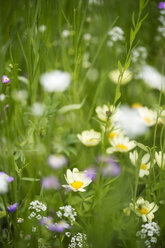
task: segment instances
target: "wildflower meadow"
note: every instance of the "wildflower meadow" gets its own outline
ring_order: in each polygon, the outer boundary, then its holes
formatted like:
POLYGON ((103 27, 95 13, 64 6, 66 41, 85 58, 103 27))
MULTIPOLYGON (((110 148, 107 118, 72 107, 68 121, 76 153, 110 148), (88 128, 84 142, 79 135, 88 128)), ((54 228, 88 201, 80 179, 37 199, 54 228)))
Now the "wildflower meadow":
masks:
POLYGON ((165 2, 154 0, 15 0, 1 1, 0 1, 0 173, 0 248, 165 248, 165 2))

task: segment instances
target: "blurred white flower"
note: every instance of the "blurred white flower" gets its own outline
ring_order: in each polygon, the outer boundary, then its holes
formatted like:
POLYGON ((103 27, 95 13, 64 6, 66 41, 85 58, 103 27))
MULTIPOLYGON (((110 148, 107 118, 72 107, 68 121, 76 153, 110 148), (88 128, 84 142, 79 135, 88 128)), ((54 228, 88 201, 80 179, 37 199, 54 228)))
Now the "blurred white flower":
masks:
POLYGON ((0 174, 0 193, 7 193, 8 189, 8 182, 4 175, 5 174, 0 174))
POLYGON ((97 80, 99 76, 99 71, 98 73, 97 69, 93 68, 90 68, 87 73, 87 77, 91 82, 92 80, 92 82, 97 80))
POLYGON ((92 181, 89 177, 87 177, 85 172, 78 172, 80 171, 76 168, 74 168, 72 172, 69 168, 67 171, 65 178, 68 184, 69 185, 62 185, 63 187, 68 188, 74 191, 74 192, 78 191, 82 192, 87 191, 84 188, 89 185, 92 181))
POLYGON ((142 66, 140 71, 138 75, 137 74, 137 78, 138 78, 144 81, 145 83, 146 84, 152 88, 154 88, 160 90, 161 90, 161 87, 164 92, 165 88, 165 76, 164 76, 153 67, 148 65, 143 65, 145 66, 142 66))
POLYGON ((62 167, 67 165, 68 162, 66 157, 63 155, 49 155, 48 159, 48 163, 50 166, 51 167, 54 169, 58 169, 62 168, 62 167))
POLYGON ((45 107, 42 103, 36 102, 35 102, 32 107, 32 115, 33 115, 38 117, 43 115, 45 108, 45 107))
POLYGON ((68 30, 63 30, 62 33, 63 38, 65 38, 69 37, 70 33, 70 31, 68 30))
POLYGON ((159 208, 154 202, 150 203, 142 198, 143 197, 139 197, 135 204, 135 207, 133 203, 130 204, 130 208, 139 216, 143 218, 141 219, 145 222, 152 222, 153 217, 154 219, 154 214, 158 209, 159 208))
POLYGON ((40 25, 38 29, 40 31, 38 32, 44 33, 46 31, 47 27, 43 24, 41 25, 40 25))
MULTIPOLYGON (((141 177, 141 178, 146 175, 149 175, 150 165, 150 156, 148 153, 144 155, 141 160, 140 163, 139 177, 141 177)), ((129 156, 131 161, 134 166, 138 165, 137 164, 138 158, 139 158, 138 153, 136 150, 132 152, 130 152, 129 156)))
POLYGON ((109 154, 111 154, 115 152, 128 152, 134 148, 136 147, 134 146, 136 146, 134 141, 130 141, 128 137, 122 136, 118 137, 115 137, 112 141, 111 139, 111 143, 112 147, 107 148, 106 152, 109 154))
POLYGON ((113 28, 112 29, 108 34, 110 36, 111 40, 115 42, 118 41, 123 41, 124 39, 124 33, 122 29, 120 27, 116 26, 113 28))
POLYGON ((90 41, 92 37, 90 33, 85 33, 83 37, 85 41, 89 42, 90 41))
POLYGON ((69 86, 70 85, 71 77, 69 73, 58 70, 56 70, 54 71, 42 74, 40 78, 41 84, 44 88, 46 91, 51 92, 62 92, 66 90, 69 86))
MULTIPOLYGON (((124 73, 122 78, 121 85, 124 85, 128 83, 132 80, 133 76, 132 72, 127 69, 124 73)), ((117 69, 112 71, 109 73, 109 76, 110 80, 116 84, 118 84, 119 77, 120 75, 120 71, 117 69)))
POLYGON ((161 151, 155 153, 155 158, 158 166, 162 169, 164 169, 165 167, 165 152, 163 155, 161 151))
POLYGON ((28 94, 26 90, 13 90, 12 93, 12 97, 14 100, 19 102, 24 105, 26 104, 26 99, 27 101, 28 94))
POLYGON ((127 136, 132 137, 145 134, 147 132, 148 128, 138 112, 137 108, 131 108, 127 106, 123 105, 116 111, 116 112, 114 116, 114 126, 116 125, 120 127, 124 132, 127 136))
POLYGON ((101 140, 101 133, 99 132, 94 131, 96 130, 90 129, 92 130, 87 130, 82 132, 82 133, 77 135, 78 139, 86 146, 90 147, 91 146, 95 146, 99 144, 101 140))
POLYGON ((147 51, 145 47, 139 46, 140 47, 136 47, 133 51, 132 56, 132 62, 136 63, 137 61, 142 63, 145 62, 146 59, 148 54, 147 55, 147 51))
POLYGON ((5 94, 0 94, 0 101, 3 102, 4 101, 6 97, 5 94))

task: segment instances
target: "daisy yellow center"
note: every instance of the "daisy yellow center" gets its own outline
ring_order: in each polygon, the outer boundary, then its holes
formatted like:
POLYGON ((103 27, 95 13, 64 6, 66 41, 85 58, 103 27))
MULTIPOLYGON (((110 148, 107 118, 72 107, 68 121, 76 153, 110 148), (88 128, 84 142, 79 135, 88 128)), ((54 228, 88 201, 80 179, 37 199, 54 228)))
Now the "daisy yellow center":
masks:
POLYGON ((139 208, 137 208, 137 210, 141 215, 145 215, 148 214, 149 211, 145 208, 143 207, 139 208))
POLYGON ((150 118, 146 117, 144 119, 147 123, 148 124, 152 123, 151 122, 150 118))
POLYGON ((115 132, 111 132, 110 134, 109 132, 109 137, 110 139, 114 139, 114 138, 116 134, 115 132))
POLYGON ((93 139, 89 139, 90 142, 93 143, 96 141, 93 139))
POLYGON ((115 147, 121 149, 122 150, 126 150, 127 152, 128 148, 128 147, 122 144, 119 144, 115 147))
POLYGON ((146 170, 147 168, 147 166, 146 165, 142 163, 140 168, 143 170, 146 170))
POLYGON ((132 108, 136 109, 141 107, 143 106, 139 103, 134 103, 132 106, 132 108))
POLYGON ((83 186, 83 183, 80 181, 74 181, 71 185, 73 188, 77 190, 83 186))

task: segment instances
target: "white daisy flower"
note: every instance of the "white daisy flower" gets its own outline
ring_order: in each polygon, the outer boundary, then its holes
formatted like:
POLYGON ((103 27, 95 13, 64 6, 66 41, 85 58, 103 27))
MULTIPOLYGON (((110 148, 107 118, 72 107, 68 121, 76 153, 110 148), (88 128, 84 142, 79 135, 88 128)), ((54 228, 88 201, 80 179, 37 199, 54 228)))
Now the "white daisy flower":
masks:
POLYGON ((62 92, 66 90, 69 86, 71 79, 70 75, 69 73, 58 70, 56 70, 54 71, 42 74, 40 78, 41 84, 44 88, 46 91, 51 92, 62 92))
POLYGON ((112 143, 110 142, 116 138, 123 137, 124 135, 123 129, 122 131, 119 127, 112 127, 112 125, 110 130, 109 128, 110 133, 109 131, 108 138, 109 142, 112 143))
MULTIPOLYGON (((142 157, 140 164, 139 177, 141 177, 141 178, 146 175, 149 175, 149 170, 151 165, 149 161, 150 161, 150 155, 151 154, 147 153, 142 157)), ((132 152, 130 152, 129 156, 131 161, 134 166, 136 166, 137 162, 139 155, 138 157, 138 153, 136 150, 132 152)))
POLYGON ((143 197, 139 197, 139 198, 136 202, 134 207, 133 203, 130 204, 130 208, 139 216, 143 218, 141 219, 145 222, 152 222, 153 217, 154 219, 154 214, 158 209, 159 208, 154 202, 150 203, 142 198, 143 197))
MULTIPOLYGON (((121 83, 121 85, 127 84, 128 83, 132 80, 133 76, 132 72, 128 70, 126 70, 123 75, 121 83)), ((112 80, 115 84, 117 84, 119 79, 120 73, 121 72, 117 69, 112 71, 109 73, 109 77, 111 81, 112 80)))
POLYGON ((165 167, 165 152, 163 155, 161 151, 155 153, 155 158, 158 166, 162 169, 164 169, 165 167))
POLYGON ((82 132, 82 133, 77 135, 78 139, 86 146, 94 146, 98 145, 101 140, 101 133, 99 132, 94 131, 96 130, 90 129, 92 130, 87 130, 82 132))
POLYGON ((112 147, 110 147, 106 150, 108 154, 109 153, 110 154, 116 152, 128 152, 134 148, 135 148, 136 145, 134 141, 130 141, 128 137, 124 136, 120 136, 122 137, 115 137, 111 142, 112 147))
POLYGON ((69 168, 65 176, 66 182, 69 184, 67 185, 62 185, 63 187, 73 190, 75 192, 79 191, 82 192, 87 191, 84 188, 89 185, 92 181, 89 177, 87 177, 85 172, 78 172, 80 171, 76 168, 74 168, 72 172, 69 168))
POLYGON ((98 117, 101 121, 106 122, 108 118, 109 117, 113 114, 111 113, 114 113, 115 107, 113 106, 108 107, 107 105, 103 105, 102 107, 98 106, 95 111, 96 111, 98 117))
POLYGON ((146 107, 141 107, 137 108, 137 109, 141 117, 144 121, 147 126, 151 126, 155 125, 156 121, 157 115, 156 111, 150 109, 146 107))

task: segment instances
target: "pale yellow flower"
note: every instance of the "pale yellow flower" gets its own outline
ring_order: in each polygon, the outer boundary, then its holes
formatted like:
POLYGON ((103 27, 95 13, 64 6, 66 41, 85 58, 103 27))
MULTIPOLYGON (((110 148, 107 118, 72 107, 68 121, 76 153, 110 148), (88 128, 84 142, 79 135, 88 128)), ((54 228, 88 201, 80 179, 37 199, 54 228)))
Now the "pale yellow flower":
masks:
MULTIPOLYGON (((126 70, 123 75, 121 83, 121 85, 127 84, 128 83, 132 80, 133 76, 132 72, 128 70, 126 70)), ((116 84, 117 84, 119 79, 120 73, 121 72, 117 69, 112 71, 109 73, 109 78, 116 84)))
POLYGON ((91 146, 95 146, 99 144, 101 140, 101 133, 99 132, 94 131, 96 130, 90 129, 92 130, 87 130, 82 132, 82 133, 77 135, 78 139, 86 146, 90 147, 91 146))

